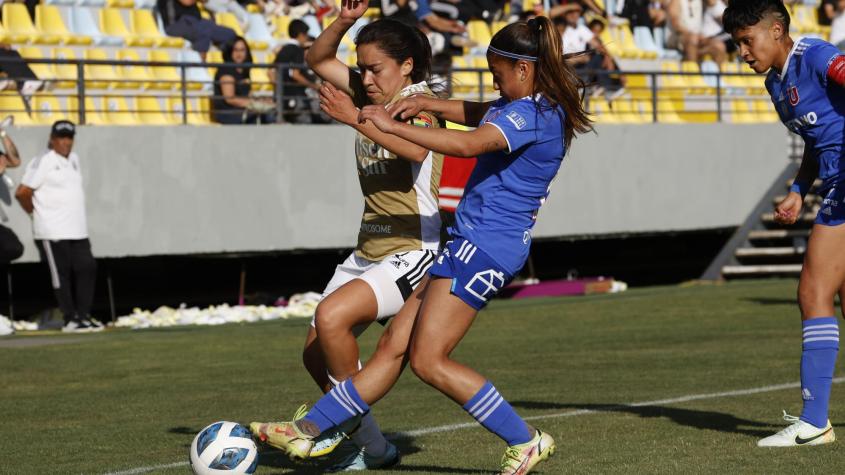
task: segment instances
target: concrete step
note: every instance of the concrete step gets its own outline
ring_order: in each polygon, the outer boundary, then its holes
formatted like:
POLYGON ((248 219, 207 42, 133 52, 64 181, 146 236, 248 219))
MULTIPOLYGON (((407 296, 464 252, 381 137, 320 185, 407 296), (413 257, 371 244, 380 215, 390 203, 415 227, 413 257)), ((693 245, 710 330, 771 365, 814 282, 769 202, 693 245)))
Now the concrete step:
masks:
POLYGON ((737 248, 734 255, 738 258, 750 258, 773 257, 785 257, 800 256, 804 254, 805 250, 806 249, 793 247, 750 247, 746 248, 737 248))
POLYGON ((755 230, 750 232, 748 236, 749 240, 755 241, 756 240, 774 240, 781 239, 804 238, 809 238, 810 233, 810 229, 771 229, 769 230, 755 230))
POLYGON ((750 265, 726 266, 722 268, 722 275, 726 278, 739 277, 772 276, 778 275, 781 276, 798 276, 802 268, 802 264, 770 264, 768 265, 750 265))

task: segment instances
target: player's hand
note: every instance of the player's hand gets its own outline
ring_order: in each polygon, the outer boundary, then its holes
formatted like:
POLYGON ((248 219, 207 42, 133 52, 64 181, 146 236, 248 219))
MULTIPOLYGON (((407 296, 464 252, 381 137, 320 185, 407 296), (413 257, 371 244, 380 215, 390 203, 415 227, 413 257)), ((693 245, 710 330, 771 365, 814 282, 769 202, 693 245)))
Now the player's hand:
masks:
POLYGON ((339 18, 354 21, 362 17, 368 9, 368 1, 362 0, 342 0, 339 18))
POLYGON ((362 124, 368 121, 372 122, 380 131, 387 133, 392 133, 393 128, 397 123, 382 105, 370 105, 365 107, 359 112, 358 122, 362 124))
POLYGON ((426 109, 425 101, 427 96, 423 95, 413 95, 402 99, 388 106, 386 110, 390 117, 395 117, 400 120, 404 121, 416 116, 421 112, 426 109))
POLYGON ((320 87, 320 109, 335 120, 348 125, 353 125, 357 123, 358 119, 358 111, 349 95, 338 89, 328 82, 324 82, 320 87))
POLYGON ((796 192, 790 192, 783 201, 776 206, 774 215, 774 219, 776 223, 790 225, 795 223, 800 215, 803 205, 803 200, 800 194, 796 192))

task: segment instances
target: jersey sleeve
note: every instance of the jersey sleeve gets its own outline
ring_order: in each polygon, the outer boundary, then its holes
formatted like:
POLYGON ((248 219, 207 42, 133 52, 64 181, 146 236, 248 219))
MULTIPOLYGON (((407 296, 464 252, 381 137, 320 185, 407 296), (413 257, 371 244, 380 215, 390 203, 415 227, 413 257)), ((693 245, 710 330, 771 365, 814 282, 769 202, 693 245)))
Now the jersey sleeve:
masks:
POLYGON ((803 54, 805 64, 812 71, 814 75, 818 77, 823 87, 827 85, 828 71, 831 64, 841 53, 836 47, 829 43, 825 42, 819 42, 808 47, 803 54))
POLYGON ((48 169, 49 168, 45 162, 45 156, 40 156, 35 158, 28 163, 23 176, 21 180, 21 184, 32 189, 37 189, 43 185, 48 169))
POLYGON ((421 111, 421 112, 409 120, 408 123, 415 126, 425 127, 432 128, 436 122, 436 118, 430 113, 425 111, 421 111))
POLYGON ((536 106, 533 101, 527 100, 518 100, 510 103, 495 117, 485 122, 498 128, 504 137, 508 145, 508 153, 511 153, 537 140, 537 115, 536 106))

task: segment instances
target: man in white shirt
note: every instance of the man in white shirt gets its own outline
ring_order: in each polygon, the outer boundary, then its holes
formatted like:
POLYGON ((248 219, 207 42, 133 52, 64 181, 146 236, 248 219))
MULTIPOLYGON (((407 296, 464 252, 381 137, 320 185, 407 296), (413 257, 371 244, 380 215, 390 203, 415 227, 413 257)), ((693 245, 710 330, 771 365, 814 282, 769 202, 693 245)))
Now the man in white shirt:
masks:
POLYGON ((582 22, 582 8, 578 3, 566 4, 566 10, 562 16, 555 17, 553 21, 562 37, 563 53, 569 56, 566 61, 574 67, 575 71, 587 85, 592 86, 592 95, 597 97, 604 94, 608 100, 613 100, 625 93, 625 89, 619 79, 613 77, 607 72, 618 70, 618 66, 599 38, 593 31, 582 22))
POLYGON ((53 124, 49 141, 49 150, 34 159, 28 164, 16 194, 17 199, 25 211, 33 216, 33 233, 41 258, 49 267, 52 285, 65 322, 63 332, 87 332, 103 330, 102 324, 90 317, 96 276, 96 262, 92 254, 88 237, 83 186, 79 158, 72 150, 75 134, 75 126, 71 121, 60 120, 53 124))

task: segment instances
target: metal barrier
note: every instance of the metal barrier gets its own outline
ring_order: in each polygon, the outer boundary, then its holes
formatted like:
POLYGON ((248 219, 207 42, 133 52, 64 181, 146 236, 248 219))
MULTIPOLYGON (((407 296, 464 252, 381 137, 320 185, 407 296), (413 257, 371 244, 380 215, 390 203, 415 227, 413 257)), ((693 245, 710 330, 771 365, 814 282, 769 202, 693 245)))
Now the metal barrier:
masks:
MULTIPOLYGON (((31 65, 44 64, 56 71, 55 77, 39 77, 57 87, 53 97, 65 98, 67 107, 56 112, 71 116, 81 124, 108 122, 101 119, 90 120, 89 116, 104 114, 114 116, 137 114, 139 123, 160 123, 159 114, 165 114, 168 122, 186 124, 212 122, 212 103, 224 99, 215 93, 212 69, 222 67, 249 67, 252 71, 251 94, 275 104, 274 121, 278 123, 289 122, 299 116, 320 112, 300 95, 286 94, 296 83, 289 79, 289 69, 308 69, 304 64, 211 63, 60 59, 20 59, 8 58, 0 61, 21 61, 31 65), (165 99, 169 105, 152 109, 137 107, 111 111, 108 103, 103 107, 95 107, 93 100, 97 98, 108 100, 115 98, 146 98, 165 99), (275 82, 269 82, 269 70, 275 70, 275 82), (201 101, 195 107, 192 101, 201 101)), ((639 122, 765 122, 778 120, 763 86, 763 76, 746 73, 629 70, 625 71, 581 71, 589 75, 602 74, 625 79, 626 95, 609 101, 585 91, 585 106, 599 119, 639 122)), ((478 68, 452 68, 439 74, 445 81, 445 89, 450 97, 482 101, 498 98, 489 70, 478 68)), ((22 108, 10 109, 5 101, 0 104, 0 113, 15 113, 38 114, 30 100, 24 100, 22 108)))

